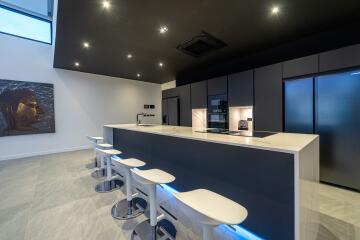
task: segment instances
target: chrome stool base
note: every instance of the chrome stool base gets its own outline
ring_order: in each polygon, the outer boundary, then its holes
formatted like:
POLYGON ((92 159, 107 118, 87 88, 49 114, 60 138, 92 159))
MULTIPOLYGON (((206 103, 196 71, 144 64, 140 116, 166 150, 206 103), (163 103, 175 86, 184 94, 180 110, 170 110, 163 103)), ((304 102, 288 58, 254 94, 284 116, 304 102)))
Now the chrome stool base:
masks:
POLYGON ((118 189, 124 185, 124 183, 120 180, 113 180, 109 181, 105 181, 100 183, 96 185, 95 190, 96 192, 100 193, 104 193, 113 191, 117 189, 118 189))
POLYGON ((140 198, 135 198, 131 201, 127 201, 127 199, 122 200, 117 203, 112 207, 111 212, 112 217, 116 219, 122 220, 126 220, 130 219, 135 218, 143 214, 146 209, 147 205, 147 203, 144 199, 140 198))
POLYGON ((91 173, 91 176, 94 178, 101 178, 106 176, 106 169, 104 168, 105 169, 101 169, 95 170, 95 171, 91 173))
POLYGON ((156 227, 152 227, 150 224, 150 220, 147 220, 137 225, 132 233, 131 238, 131 240, 175 240, 176 236, 176 230, 173 224, 169 221, 165 219, 160 221, 159 221, 156 227))

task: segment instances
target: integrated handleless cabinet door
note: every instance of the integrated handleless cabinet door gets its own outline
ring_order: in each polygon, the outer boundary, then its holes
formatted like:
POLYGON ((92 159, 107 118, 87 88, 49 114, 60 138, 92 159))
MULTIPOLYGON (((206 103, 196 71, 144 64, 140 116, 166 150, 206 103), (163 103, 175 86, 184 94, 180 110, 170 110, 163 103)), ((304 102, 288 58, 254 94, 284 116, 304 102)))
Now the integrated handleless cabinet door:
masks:
POLYGON ((208 95, 220 95, 227 94, 227 76, 221 76, 223 77, 219 77, 211 79, 208 80, 208 95))
POLYGON ((166 99, 162 99, 162 123, 163 125, 167 125, 169 124, 168 121, 168 100, 166 99))
POLYGON ((167 100, 168 104, 168 125, 177 126, 179 125, 179 99, 176 97, 172 98, 168 98, 167 100))
POLYGON ((326 52, 320 54, 320 71, 324 72, 325 71, 338 70, 340 69, 353 67, 360 66, 360 44, 356 44, 358 45, 354 45, 326 52))
POLYGON ((318 73, 319 71, 319 55, 310 55, 312 56, 308 56, 300 58, 287 61, 283 63, 283 78, 289 78, 318 73))
POLYGON ((177 86, 178 93, 179 91, 180 107, 180 126, 190 126, 192 125, 191 106, 190 86, 190 84, 189 83, 189 85, 185 85, 178 87, 177 86))
POLYGON ((192 109, 200 109, 207 108, 207 81, 200 81, 202 82, 198 82, 191 84, 191 103, 192 109))
POLYGON ((282 68, 281 64, 276 64, 264 67, 255 69, 254 76, 255 104, 254 102, 254 115, 255 131, 268 131, 281 132, 283 128, 283 112, 282 97, 283 99, 282 91, 283 93, 282 84, 282 68))
POLYGON ((247 71, 233 74, 228 76, 228 96, 229 106, 253 106, 253 86, 254 82, 253 77, 254 77, 253 70, 252 70, 247 71))
POLYGON ((285 131, 292 133, 305 133, 312 134, 314 130, 314 90, 313 85, 314 83, 313 78, 306 78, 304 79, 288 80, 284 82, 284 99, 285 131))
POLYGON ((316 119, 315 123, 316 129, 316 133, 320 135, 320 144, 321 170, 320 174, 321 180, 338 185, 360 190, 360 110, 360 70, 359 73, 353 72, 341 73, 318 77, 316 81, 316 119))

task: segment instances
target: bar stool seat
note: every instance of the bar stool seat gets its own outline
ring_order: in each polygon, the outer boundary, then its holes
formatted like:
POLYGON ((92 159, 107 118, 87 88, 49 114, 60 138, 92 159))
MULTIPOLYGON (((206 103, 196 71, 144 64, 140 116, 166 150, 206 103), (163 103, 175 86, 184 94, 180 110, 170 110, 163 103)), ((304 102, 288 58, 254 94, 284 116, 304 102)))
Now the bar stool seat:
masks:
POLYGON ((162 239, 175 239, 175 233, 168 232, 165 225, 158 228, 158 222, 165 220, 163 214, 159 216, 157 214, 157 207, 158 203, 157 201, 156 186, 160 184, 164 184, 172 182, 176 179, 174 176, 159 169, 142 170, 136 169, 131 169, 132 174, 134 179, 147 187, 149 195, 149 199, 150 219, 139 224, 135 228, 132 233, 131 239, 151 240, 162 239))
POLYGON ((134 173, 134 178, 139 182, 143 184, 164 184, 172 182, 175 180, 175 177, 170 174, 163 171, 159 169, 141 170, 135 169, 130 170, 134 173))
POLYGON ((204 189, 199 189, 187 192, 174 193, 175 198, 177 199, 185 214, 195 221, 201 223, 203 226, 203 240, 211 239, 212 232, 212 228, 217 225, 224 224, 233 225, 242 223, 246 218, 248 214, 247 209, 235 202, 225 197, 211 191, 204 189))
POLYGON ((113 156, 115 156, 122 153, 121 151, 114 149, 97 149, 98 152, 103 155, 103 156, 106 160, 106 181, 100 183, 96 185, 95 190, 96 192, 103 193, 112 191, 119 188, 123 185, 123 182, 115 177, 112 176, 112 169, 111 162, 113 158, 113 156))
POLYGON ((103 148, 112 148, 113 146, 113 145, 105 143, 99 143, 101 144, 96 144, 99 146, 103 148))
POLYGON ((134 218, 139 216, 145 212, 147 206, 147 202, 144 199, 136 197, 138 193, 132 194, 132 178, 131 169, 136 168, 142 167, 146 165, 146 163, 138 159, 134 158, 125 159, 113 158, 112 161, 116 169, 120 169, 124 173, 126 181, 126 199, 121 200, 112 207, 111 213, 114 218, 121 220, 126 220, 134 218))

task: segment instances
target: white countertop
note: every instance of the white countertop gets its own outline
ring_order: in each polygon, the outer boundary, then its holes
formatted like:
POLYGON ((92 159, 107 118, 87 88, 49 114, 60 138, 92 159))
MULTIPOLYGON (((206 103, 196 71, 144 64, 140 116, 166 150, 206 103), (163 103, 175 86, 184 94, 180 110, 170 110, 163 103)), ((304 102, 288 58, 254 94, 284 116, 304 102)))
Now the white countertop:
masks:
POLYGON ((116 124, 112 125, 106 125, 103 127, 112 128, 123 129, 141 132, 185 138, 231 145, 243 146, 253 148, 262 149, 281 152, 294 153, 298 152, 308 145, 318 137, 318 135, 304 134, 279 133, 263 138, 252 137, 234 136, 222 134, 206 133, 201 133, 193 131, 191 127, 170 126, 166 125, 142 126, 138 126, 135 124, 116 124))

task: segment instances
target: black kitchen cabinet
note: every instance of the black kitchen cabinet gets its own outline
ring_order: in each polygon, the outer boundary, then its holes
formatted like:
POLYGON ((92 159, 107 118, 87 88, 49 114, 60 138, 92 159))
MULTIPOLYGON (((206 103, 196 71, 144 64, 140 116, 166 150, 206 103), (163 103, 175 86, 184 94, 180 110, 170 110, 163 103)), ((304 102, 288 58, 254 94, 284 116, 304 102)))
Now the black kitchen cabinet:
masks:
POLYGON ((162 97, 163 99, 173 97, 177 97, 179 95, 178 90, 178 88, 173 88, 169 89, 162 91, 162 97))
POLYGON ((319 55, 315 54, 317 55, 312 55, 300 58, 287 61, 283 63, 283 78, 289 78, 307 75, 311 74, 315 74, 319 72, 319 55))
POLYGON ((233 74, 228 76, 228 103, 230 107, 233 106, 253 106, 253 85, 254 83, 253 78, 254 73, 253 69, 248 71, 233 74))
POLYGON ((180 126, 192 126, 192 118, 191 103, 190 84, 188 85, 184 85, 176 88, 179 94, 180 104, 180 126))
POLYGON ((221 76, 223 77, 219 77, 211 79, 210 78, 207 82, 208 86, 208 95, 218 95, 227 94, 227 76, 221 76))
POLYGON ((200 81, 202 82, 198 82, 191 84, 191 105, 192 109, 196 109, 207 108, 207 81, 200 81))
POLYGON ((170 97, 172 98, 167 98, 162 100, 162 123, 163 125, 167 125, 178 126, 179 124, 179 98, 177 97, 170 97))
POLYGON ((283 112, 282 97, 283 99, 282 90, 282 63, 272 65, 255 69, 254 76, 254 92, 255 96, 254 109, 254 120, 255 130, 260 131, 268 131, 281 132, 283 129, 283 112))
POLYGON ((360 66, 360 44, 356 44, 358 45, 354 45, 334 50, 325 52, 320 54, 320 71, 327 71, 336 70, 353 67, 360 66))

